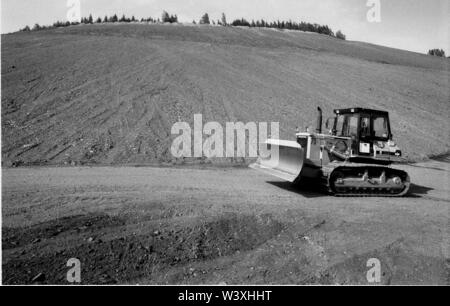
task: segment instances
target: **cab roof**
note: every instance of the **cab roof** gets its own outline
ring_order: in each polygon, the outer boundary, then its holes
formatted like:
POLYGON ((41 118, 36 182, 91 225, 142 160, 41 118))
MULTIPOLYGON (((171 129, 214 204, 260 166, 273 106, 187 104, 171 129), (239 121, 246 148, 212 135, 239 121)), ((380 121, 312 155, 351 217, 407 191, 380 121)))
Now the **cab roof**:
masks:
POLYGON ((334 113, 337 114, 357 113, 362 113, 379 114, 388 115, 388 112, 384 111, 371 109, 363 108, 349 108, 347 109, 338 109, 334 110, 334 113))

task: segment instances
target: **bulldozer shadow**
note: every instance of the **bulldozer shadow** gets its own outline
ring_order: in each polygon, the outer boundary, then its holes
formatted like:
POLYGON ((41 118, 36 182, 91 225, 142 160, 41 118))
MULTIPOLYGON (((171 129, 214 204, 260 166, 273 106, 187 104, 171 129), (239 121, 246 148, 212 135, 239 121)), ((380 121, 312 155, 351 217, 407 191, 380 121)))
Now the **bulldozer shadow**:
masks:
POLYGON ((432 188, 428 187, 411 183, 410 188, 408 192, 405 196, 405 197, 416 198, 421 198, 422 196, 423 195, 427 195, 429 191, 435 190, 432 188))
MULTIPOLYGON (((301 183, 295 184, 285 181, 268 181, 267 183, 290 192, 296 193, 303 196, 307 198, 327 197, 331 196, 322 190, 318 184, 313 181, 302 181, 301 183)), ((435 190, 432 188, 415 184, 411 184, 410 189, 404 197, 409 198, 422 198, 423 195, 427 195, 429 191, 435 190)))
POLYGON ((290 192, 296 193, 303 196, 307 198, 325 197, 330 196, 321 190, 319 185, 312 182, 304 182, 295 184, 287 181, 268 181, 267 183, 290 192))

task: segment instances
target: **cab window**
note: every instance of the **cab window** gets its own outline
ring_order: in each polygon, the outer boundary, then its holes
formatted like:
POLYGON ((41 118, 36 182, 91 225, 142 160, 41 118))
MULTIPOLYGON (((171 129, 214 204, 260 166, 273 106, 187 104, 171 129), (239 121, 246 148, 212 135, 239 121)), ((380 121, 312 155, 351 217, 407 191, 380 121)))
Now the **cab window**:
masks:
POLYGON ((374 132, 374 136, 379 138, 383 138, 387 139, 389 137, 388 122, 386 117, 384 116, 377 116, 373 118, 374 132))
POLYGON ((336 135, 339 136, 346 137, 357 136, 358 126, 358 116, 355 114, 347 114, 343 115, 338 115, 336 126, 336 135))
POLYGON ((371 137, 370 117, 366 115, 363 116, 361 116, 360 124, 361 126, 361 137, 371 137))
POLYGON ((336 135, 339 136, 344 136, 342 135, 343 133, 344 121, 345 117, 343 115, 339 115, 337 119, 336 128, 336 135))
POLYGON ((355 116, 349 116, 348 125, 348 129, 347 136, 357 136, 358 128, 358 117, 354 115, 355 116))

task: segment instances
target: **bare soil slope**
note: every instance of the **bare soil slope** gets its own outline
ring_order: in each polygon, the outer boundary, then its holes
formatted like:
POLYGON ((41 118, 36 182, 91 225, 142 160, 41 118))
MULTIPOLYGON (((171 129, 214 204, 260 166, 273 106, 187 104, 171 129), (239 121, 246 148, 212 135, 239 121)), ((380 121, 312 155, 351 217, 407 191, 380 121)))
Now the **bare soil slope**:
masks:
POLYGON ((282 138, 292 138, 295 128, 314 124, 316 106, 321 105, 330 115, 333 108, 359 106, 383 109, 390 111, 395 138, 408 156, 414 159, 449 151, 449 60, 359 42, 343 41, 322 35, 298 32, 227 27, 126 24, 122 25, 85 25, 37 32, 2 35, 2 149, 3 165, 40 164, 108 164, 174 162, 170 152, 172 124, 180 120, 192 122, 194 113, 202 113, 205 121, 280 121, 282 138))

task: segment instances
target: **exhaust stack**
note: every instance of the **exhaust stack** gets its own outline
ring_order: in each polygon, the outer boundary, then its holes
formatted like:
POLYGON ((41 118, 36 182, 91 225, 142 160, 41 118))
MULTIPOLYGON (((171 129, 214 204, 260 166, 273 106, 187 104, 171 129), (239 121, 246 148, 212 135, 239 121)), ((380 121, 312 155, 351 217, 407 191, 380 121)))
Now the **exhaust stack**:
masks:
POLYGON ((322 111, 320 107, 317 108, 318 112, 317 122, 316 131, 319 134, 323 133, 322 132, 322 111))

